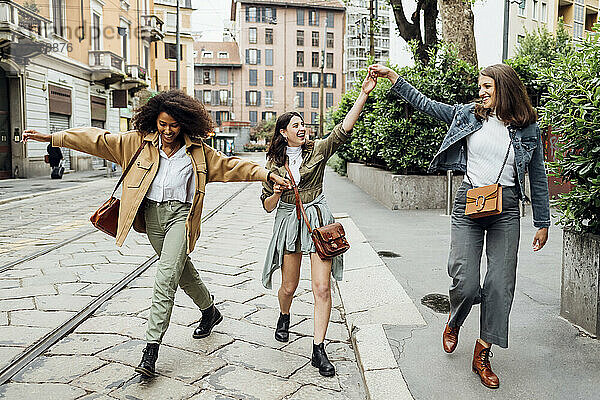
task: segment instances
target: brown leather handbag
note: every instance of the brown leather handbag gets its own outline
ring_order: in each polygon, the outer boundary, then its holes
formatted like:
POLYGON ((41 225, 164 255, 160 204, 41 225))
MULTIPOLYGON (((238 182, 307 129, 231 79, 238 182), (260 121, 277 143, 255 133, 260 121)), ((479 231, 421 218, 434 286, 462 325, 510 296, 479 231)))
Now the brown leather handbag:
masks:
MULTIPOLYGON (((500 178, 507 161, 512 143, 510 143, 501 169, 495 184, 469 189, 466 195, 465 215, 469 216, 472 218, 479 218, 498 214, 502 213, 502 187, 499 183, 500 178)), ((466 176, 472 186, 474 186, 467 173, 466 176)))
POLYGON ((142 144, 138 149, 122 174, 110 198, 103 204, 100 207, 90 218, 92 225, 101 231, 108 234, 113 237, 116 237, 118 225, 118 219, 120 203, 120 199, 113 197, 116 191, 133 164, 141 152, 145 144, 144 140, 142 144))
POLYGON ((286 162, 285 167, 292 183, 296 199, 296 209, 298 221, 303 218, 307 226, 316 249, 317 253, 321 259, 326 260, 342 254, 348 250, 350 246, 345 236, 345 232, 343 226, 338 222, 326 225, 318 228, 312 229, 309 222, 303 205, 300 198, 297 186, 286 162))

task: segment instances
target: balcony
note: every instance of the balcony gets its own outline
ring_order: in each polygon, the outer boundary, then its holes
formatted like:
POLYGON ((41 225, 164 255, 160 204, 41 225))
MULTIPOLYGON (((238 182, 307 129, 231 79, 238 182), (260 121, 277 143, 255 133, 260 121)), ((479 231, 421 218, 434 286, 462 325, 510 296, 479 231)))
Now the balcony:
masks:
POLYGON ((151 42, 155 41, 159 41, 164 38, 163 21, 154 15, 141 15, 141 34, 143 39, 151 42))
POLYGON ((93 50, 89 51, 89 64, 92 69, 92 79, 97 82, 103 82, 106 88, 111 84, 121 81, 126 75, 124 68, 124 62, 123 58, 109 51, 101 50, 93 50))
POLYGON ((147 79, 146 81, 147 75, 146 69, 138 65, 126 65, 126 76, 123 81, 121 85, 122 89, 133 89, 138 90, 148 86, 147 79))
POLYGON ((52 40, 49 34, 49 28, 51 21, 24 7, 9 0, 0 0, 0 58, 5 57, 11 57, 18 60, 25 60, 48 51, 52 46, 52 40))

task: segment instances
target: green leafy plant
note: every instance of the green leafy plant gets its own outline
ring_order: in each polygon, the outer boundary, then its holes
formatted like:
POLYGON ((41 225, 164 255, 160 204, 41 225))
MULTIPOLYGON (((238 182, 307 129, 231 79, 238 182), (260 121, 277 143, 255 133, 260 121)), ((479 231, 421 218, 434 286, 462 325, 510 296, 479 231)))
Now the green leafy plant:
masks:
POLYGON ((570 182, 575 186, 570 192, 559 196, 558 203, 561 224, 576 231, 600 234, 600 32, 600 23, 594 26, 595 33, 589 34, 582 44, 578 45, 577 50, 567 55, 561 55, 555 59, 552 66, 544 71, 544 78, 549 82, 548 93, 544 98, 545 103, 541 113, 542 123, 552 126, 554 131, 559 135, 558 148, 556 152, 557 161, 551 164, 552 171, 566 182, 570 182))

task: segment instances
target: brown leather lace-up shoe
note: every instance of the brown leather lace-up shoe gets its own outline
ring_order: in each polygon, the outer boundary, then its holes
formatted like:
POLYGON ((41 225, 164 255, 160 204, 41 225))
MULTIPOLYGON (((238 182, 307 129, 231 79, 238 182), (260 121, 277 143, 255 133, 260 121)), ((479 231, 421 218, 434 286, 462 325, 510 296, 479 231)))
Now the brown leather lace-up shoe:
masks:
POLYGON ((487 387, 494 389, 499 387, 499 379, 496 374, 492 370, 489 358, 493 356, 490 350, 491 346, 486 348, 485 345, 480 339, 477 339, 474 354, 472 365, 473 372, 479 375, 482 384, 487 387))
MULTIPOLYGON (((458 342, 458 338, 460 327, 450 327, 448 323, 447 323, 444 330, 443 335, 442 341, 443 345, 443 348, 446 353, 452 353, 456 347, 458 342)), ((450 316, 448 321, 449 323, 450 316)))

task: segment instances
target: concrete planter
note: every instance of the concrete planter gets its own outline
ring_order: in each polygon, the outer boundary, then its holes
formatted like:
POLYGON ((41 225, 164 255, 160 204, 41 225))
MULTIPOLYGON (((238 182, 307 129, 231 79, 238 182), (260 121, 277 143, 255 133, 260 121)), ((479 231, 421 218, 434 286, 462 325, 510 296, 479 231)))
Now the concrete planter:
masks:
POLYGON ((561 302, 560 315, 572 323, 580 327, 589 333, 598 337, 600 333, 600 236, 589 234, 583 234, 571 231, 565 229, 563 237, 563 250, 561 292, 561 302))
MULTIPOLYGON (((362 164, 347 162, 347 176, 353 183, 392 210, 409 209, 446 209, 446 190, 447 180, 446 176, 422 175, 398 175, 378 168, 366 166, 362 164)), ((463 179, 462 175, 453 177, 453 199, 463 179)))

